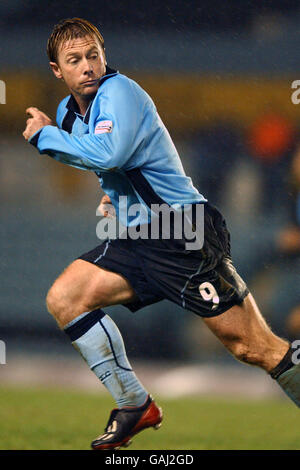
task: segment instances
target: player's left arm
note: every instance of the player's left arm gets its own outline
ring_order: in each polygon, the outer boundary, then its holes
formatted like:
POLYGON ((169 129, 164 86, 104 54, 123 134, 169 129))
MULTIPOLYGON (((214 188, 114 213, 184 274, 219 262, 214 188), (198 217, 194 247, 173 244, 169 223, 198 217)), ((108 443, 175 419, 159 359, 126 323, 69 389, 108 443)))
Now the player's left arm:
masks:
POLYGON ((116 213, 113 205, 110 198, 107 194, 104 194, 97 209, 97 213, 103 216, 108 218, 112 218, 116 216, 116 213))

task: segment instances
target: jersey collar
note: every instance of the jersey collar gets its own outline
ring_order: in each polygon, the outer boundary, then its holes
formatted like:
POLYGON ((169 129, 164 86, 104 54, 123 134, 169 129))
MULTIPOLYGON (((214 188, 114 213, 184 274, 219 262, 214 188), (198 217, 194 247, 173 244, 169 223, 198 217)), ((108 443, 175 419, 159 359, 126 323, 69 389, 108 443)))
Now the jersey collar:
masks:
MULTIPOLYGON (((81 116, 79 108, 77 103, 73 95, 71 94, 69 99, 67 103, 66 104, 66 108, 77 115, 81 116)), ((99 83, 99 87, 108 79, 118 74, 119 72, 107 66, 105 75, 102 76, 99 83)), ((90 105, 85 116, 84 117, 84 123, 88 124, 91 106, 92 105, 90 105)))

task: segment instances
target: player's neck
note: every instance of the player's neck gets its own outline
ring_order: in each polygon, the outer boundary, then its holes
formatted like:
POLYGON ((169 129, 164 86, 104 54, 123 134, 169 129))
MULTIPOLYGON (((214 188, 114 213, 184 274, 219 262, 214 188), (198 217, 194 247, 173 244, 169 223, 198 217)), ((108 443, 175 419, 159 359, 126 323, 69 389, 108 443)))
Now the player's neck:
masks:
POLYGON ((82 96, 77 96, 79 95, 75 96, 74 96, 79 108, 80 114, 84 116, 88 108, 91 101, 94 97, 94 95, 82 96))

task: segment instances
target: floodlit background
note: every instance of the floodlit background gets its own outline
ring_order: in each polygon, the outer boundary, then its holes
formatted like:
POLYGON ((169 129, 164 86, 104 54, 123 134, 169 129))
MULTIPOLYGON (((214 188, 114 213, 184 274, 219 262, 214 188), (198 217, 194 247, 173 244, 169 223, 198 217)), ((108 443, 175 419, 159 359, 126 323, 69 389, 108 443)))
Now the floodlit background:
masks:
MULTIPOLYGON (((300 9, 297 0, 274 1, 208 0, 179 2, 143 1, 41 1, 2 0, 0 4, 0 79, 6 82, 6 104, 0 104, 0 194, 1 200, 0 339, 6 343, 7 365, 0 365, 0 380, 17 383, 68 385, 99 390, 98 383, 47 313, 44 300, 48 289, 58 275, 73 259, 97 245, 96 226, 99 219, 95 213, 102 194, 95 174, 69 168, 40 154, 22 138, 26 118, 25 109, 32 104, 54 118, 58 102, 68 93, 49 71, 46 53, 46 42, 54 24, 63 18, 81 16, 96 24, 104 36, 108 64, 134 79, 150 94, 178 149, 186 171, 200 191, 225 214, 232 236, 232 252, 234 263, 247 282, 265 316, 276 332, 290 339, 300 338, 300 228, 300 144, 298 140, 300 105, 292 103, 292 81, 299 79, 300 9)), ((205 327, 200 318, 166 301, 133 314, 122 306, 107 309, 122 331, 130 360, 135 364, 138 373, 153 391, 174 395, 207 392, 260 396, 281 393, 263 372, 237 364, 205 327)))

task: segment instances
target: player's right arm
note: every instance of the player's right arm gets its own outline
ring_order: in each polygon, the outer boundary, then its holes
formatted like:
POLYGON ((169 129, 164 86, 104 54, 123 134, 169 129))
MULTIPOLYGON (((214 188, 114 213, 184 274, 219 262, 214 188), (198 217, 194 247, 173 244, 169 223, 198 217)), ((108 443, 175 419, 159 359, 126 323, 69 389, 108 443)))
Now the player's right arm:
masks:
POLYGON ((119 168, 124 165, 140 143, 136 136, 138 127, 141 120, 141 107, 129 82, 125 79, 112 82, 102 90, 96 96, 92 108, 100 111, 91 115, 93 131, 80 137, 69 133, 55 126, 47 125, 30 137, 29 142, 36 146, 41 154, 47 154, 64 163, 83 169, 91 170, 119 168), (111 132, 98 133, 96 127, 107 121, 112 122, 111 132))

